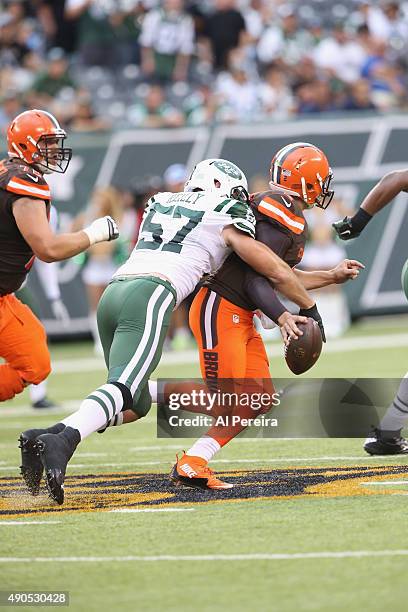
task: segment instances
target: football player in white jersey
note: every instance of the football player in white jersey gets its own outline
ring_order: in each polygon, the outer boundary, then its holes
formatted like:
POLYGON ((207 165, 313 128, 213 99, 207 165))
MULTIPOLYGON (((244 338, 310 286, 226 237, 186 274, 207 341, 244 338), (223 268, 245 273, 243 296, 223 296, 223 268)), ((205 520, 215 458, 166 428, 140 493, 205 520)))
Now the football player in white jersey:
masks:
MULTIPOLYGON (((78 410, 58 424, 62 431, 50 434, 48 430, 29 430, 23 433, 25 454, 22 458, 26 484, 31 491, 37 491, 44 469, 49 495, 61 505, 64 498, 63 484, 67 464, 80 441, 104 426, 123 411, 130 408, 141 418, 149 411, 152 401, 147 380, 159 362, 172 311, 191 293, 204 274, 213 272, 219 268, 232 250, 259 273, 270 279, 274 286, 303 308, 311 308, 314 303, 292 270, 265 245, 255 240, 255 218, 248 204, 247 180, 242 171, 233 163, 220 159, 204 160, 196 166, 186 184, 184 193, 158 193, 149 200, 144 216, 138 241, 127 262, 117 271, 102 297, 98 309, 98 325, 108 371, 107 383, 98 388, 85 399, 78 410)), ((293 316, 293 334, 301 334, 295 324, 304 317, 293 316)))

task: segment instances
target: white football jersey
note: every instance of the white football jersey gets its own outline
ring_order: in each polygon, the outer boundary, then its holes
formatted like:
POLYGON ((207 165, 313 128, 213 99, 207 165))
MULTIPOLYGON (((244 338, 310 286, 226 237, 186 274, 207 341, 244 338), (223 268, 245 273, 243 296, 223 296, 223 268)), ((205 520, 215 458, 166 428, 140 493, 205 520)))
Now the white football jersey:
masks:
POLYGON ((255 238, 255 218, 249 206, 243 202, 221 196, 215 193, 201 191, 176 193, 164 192, 158 193, 150 199, 144 214, 137 243, 126 263, 119 268, 114 276, 130 276, 138 274, 161 274, 168 278, 177 291, 177 305, 192 292, 203 275, 209 273, 214 273, 222 264, 231 251, 224 241, 221 234, 224 227, 232 225, 255 238))

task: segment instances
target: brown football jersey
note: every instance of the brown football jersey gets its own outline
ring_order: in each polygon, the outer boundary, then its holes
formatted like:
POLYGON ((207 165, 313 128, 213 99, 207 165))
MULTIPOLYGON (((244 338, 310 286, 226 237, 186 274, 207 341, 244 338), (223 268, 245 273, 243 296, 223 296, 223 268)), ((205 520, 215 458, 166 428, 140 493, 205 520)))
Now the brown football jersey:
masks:
POLYGON ((13 158, 0 161, 0 296, 12 293, 19 289, 26 277, 34 261, 34 256, 31 248, 24 239, 17 226, 13 213, 13 204, 18 198, 26 197, 38 200, 38 205, 42 205, 40 201, 46 202, 47 214, 49 214, 50 198, 50 190, 42 174, 17 158, 13 158))
MULTIPOLYGON (((256 219, 256 239, 265 244, 285 261, 292 268, 301 262, 307 237, 307 224, 304 216, 300 198, 294 197, 293 192, 286 192, 279 187, 265 192, 253 194, 251 198, 251 206, 256 219)), ((236 254, 232 253, 215 275, 210 276, 201 283, 208 287, 237 306, 250 310, 254 310, 258 307, 244 290, 246 274, 249 268, 236 254)))

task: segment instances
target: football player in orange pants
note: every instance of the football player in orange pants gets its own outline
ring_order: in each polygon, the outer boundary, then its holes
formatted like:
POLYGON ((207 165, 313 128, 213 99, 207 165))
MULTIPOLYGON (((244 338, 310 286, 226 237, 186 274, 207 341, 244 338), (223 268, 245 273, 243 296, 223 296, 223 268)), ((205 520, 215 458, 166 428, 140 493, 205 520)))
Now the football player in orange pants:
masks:
MULTIPOLYGON (((190 311, 190 326, 198 344, 202 377, 209 383, 219 381, 218 389, 230 391, 227 381, 236 380, 235 391, 249 393, 265 393, 272 399, 274 392, 266 351, 260 334, 256 331, 253 321, 254 310, 258 308, 280 327, 284 340, 294 335, 285 325, 285 319, 289 314, 279 300, 267 281, 231 255, 216 275, 208 279, 195 298, 190 311)), ((329 188, 331 172, 326 156, 320 149, 308 143, 293 143, 278 151, 271 162, 269 191, 251 195, 252 209, 256 218, 256 236, 292 267, 301 262, 307 233, 303 209, 315 206, 326 209, 334 194, 329 188)), ((213 456, 245 428, 239 421, 253 418, 270 409, 272 403, 266 408, 239 407, 226 410, 231 415, 240 417, 237 425, 213 425, 174 465, 171 476, 174 481, 187 486, 208 489, 225 489, 233 486, 218 479, 207 465, 213 456)), ((357 277, 363 265, 355 260, 345 260, 333 270, 306 272, 295 269, 306 289, 315 289, 334 283, 341 283, 357 277)), ((312 309, 301 309, 298 315, 313 317, 319 324, 325 342, 324 329, 315 305, 312 309)))
POLYGON ((118 236, 116 224, 110 217, 99 218, 83 231, 55 235, 49 224, 51 193, 44 176, 53 172, 65 173, 72 155, 72 150, 63 146, 66 133, 51 114, 41 110, 33 109, 19 114, 12 122, 7 131, 8 149, 8 158, 0 163, 0 356, 5 362, 0 365, 0 401, 11 399, 29 384, 38 384, 47 377, 50 371, 50 360, 44 328, 29 308, 21 303, 14 294, 21 286, 33 264, 35 257, 47 262, 59 261, 80 253, 96 242, 114 239, 118 236))
POLYGON ((29 308, 12 295, 0 296, 0 354, 6 362, 0 365, 0 401, 8 400, 24 390, 27 384, 38 384, 48 376, 51 370, 50 359, 46 338, 45 329, 29 308))

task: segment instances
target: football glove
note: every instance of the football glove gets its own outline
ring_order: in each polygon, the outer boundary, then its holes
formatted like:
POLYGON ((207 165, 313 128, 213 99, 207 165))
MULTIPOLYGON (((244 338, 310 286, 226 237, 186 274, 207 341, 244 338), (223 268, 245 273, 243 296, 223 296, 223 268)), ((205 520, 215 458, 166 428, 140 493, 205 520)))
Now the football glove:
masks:
POLYGON ((109 216, 104 216, 106 217, 99 218, 92 222, 90 226, 86 227, 83 231, 88 235, 90 241, 90 245, 101 242, 105 241, 109 241, 117 239, 119 235, 119 231, 116 223, 113 218, 109 216))
POLYGON ((326 340, 325 332, 322 319, 319 312, 318 311, 316 304, 315 305, 308 309, 303 308, 299 310, 299 315, 302 316, 309 317, 313 319, 318 323, 321 333, 323 342, 324 342, 325 344, 326 340))
POLYGON ((345 240, 349 240, 358 237, 372 217, 372 216, 363 209, 361 207, 352 218, 346 216, 343 220, 340 220, 332 224, 332 226, 340 239, 345 240))

